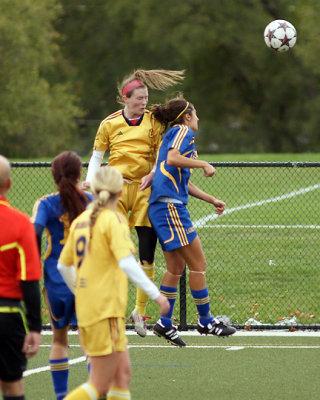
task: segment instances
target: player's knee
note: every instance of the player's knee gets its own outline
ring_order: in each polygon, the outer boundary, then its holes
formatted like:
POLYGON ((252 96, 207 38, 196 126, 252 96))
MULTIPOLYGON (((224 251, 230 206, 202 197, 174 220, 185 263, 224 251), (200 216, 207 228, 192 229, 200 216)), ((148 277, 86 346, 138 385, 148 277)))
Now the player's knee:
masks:
POLYGON ((140 261, 141 265, 149 265, 153 264, 154 259, 155 258, 151 257, 147 259, 145 258, 147 257, 141 258, 143 257, 140 257, 140 261))
POLYGON ((131 379, 131 370, 129 366, 128 368, 124 368, 119 374, 118 373, 114 380, 114 384, 116 387, 125 388, 129 388, 131 379))
POLYGON ((206 273, 206 271, 202 271, 190 270, 189 273, 197 274, 201 275, 205 275, 206 273))
POLYGON ((149 265, 154 263, 154 258, 155 250, 151 249, 152 248, 148 248, 146 249, 140 250, 139 254, 140 262, 142 265, 149 264, 149 265))
POLYGON ((67 348, 68 346, 68 339, 67 337, 59 336, 54 336, 52 341, 52 345, 58 347, 67 348))
POLYGON ((182 273, 175 272, 177 271, 172 272, 168 270, 166 271, 168 275, 169 273, 169 275, 178 279, 180 279, 180 278, 182 275, 182 273))
POLYGON ((144 248, 142 250, 140 246, 139 255, 140 261, 142 265, 147 264, 153 264, 155 255, 155 248, 151 248, 150 246, 144 246, 144 248))
POLYGON ((173 272, 177 274, 182 275, 184 272, 186 268, 186 264, 183 262, 179 263, 178 262, 174 268, 172 268, 174 269, 170 268, 171 272, 173 272))
POLYGON ((157 241, 157 237, 153 229, 149 227, 136 227, 137 235, 138 233, 139 247, 139 256, 141 264, 147 263, 148 264, 152 264, 154 261, 156 245, 157 241))
POLYGON ((184 271, 186 266, 184 262, 177 262, 175 263, 170 263, 167 267, 166 271, 168 274, 177 278, 180 278, 182 275, 184 271))
POLYGON ((206 269, 207 265, 205 261, 200 264, 195 265, 197 266, 189 266, 189 270, 190 272, 201 273, 205 273, 206 271, 206 269))
POLYGON ((113 381, 113 385, 120 388, 128 389, 130 385, 131 377, 131 370, 130 363, 126 361, 122 363, 121 364, 118 368, 113 381))

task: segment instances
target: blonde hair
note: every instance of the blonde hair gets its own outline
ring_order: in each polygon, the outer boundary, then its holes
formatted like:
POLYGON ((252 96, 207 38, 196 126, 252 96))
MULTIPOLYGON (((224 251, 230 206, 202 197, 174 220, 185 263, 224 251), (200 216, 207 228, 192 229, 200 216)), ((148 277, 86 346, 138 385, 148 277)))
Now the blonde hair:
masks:
MULTIPOLYGON (((118 86, 118 92, 117 101, 121 104, 123 104, 122 95, 123 88, 127 85, 132 81, 136 80, 140 81, 147 87, 151 89, 161 90, 162 91, 169 87, 181 82, 184 78, 185 70, 177 70, 179 71, 171 70, 158 69, 150 70, 145 70, 139 69, 134 71, 130 74, 126 76, 118 86)), ((130 91, 128 96, 130 98, 130 91)))
MULTIPOLYGON (((88 208, 91 208, 92 210, 90 217, 89 225, 90 229, 90 241, 92 237, 93 227, 100 213, 103 209, 108 208, 109 199, 111 200, 118 196, 122 189, 123 185, 123 178, 120 172, 115 168, 111 166, 102 166, 97 172, 94 176, 91 183, 91 189, 93 193, 95 198, 93 202, 89 204, 88 208)), ((90 248, 90 242, 89 243, 89 250, 90 248)))

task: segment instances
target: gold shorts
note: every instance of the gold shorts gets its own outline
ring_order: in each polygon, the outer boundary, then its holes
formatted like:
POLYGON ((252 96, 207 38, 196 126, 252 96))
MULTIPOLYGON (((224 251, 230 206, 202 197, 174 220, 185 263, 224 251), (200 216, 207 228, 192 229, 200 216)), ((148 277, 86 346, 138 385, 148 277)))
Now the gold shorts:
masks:
POLYGON ((144 226, 151 227, 150 221, 148 217, 148 200, 150 196, 151 191, 151 187, 148 188, 142 191, 139 190, 140 183, 132 182, 129 183, 125 181, 124 182, 123 188, 121 196, 118 201, 117 210, 123 214, 127 217, 130 229, 133 229, 137 226, 144 226))
POLYGON ((127 338, 125 334, 125 322, 124 318, 108 318, 88 327, 79 327, 80 339, 82 347, 84 348, 88 356, 104 356, 117 351, 122 352, 126 351, 127 342, 127 338))

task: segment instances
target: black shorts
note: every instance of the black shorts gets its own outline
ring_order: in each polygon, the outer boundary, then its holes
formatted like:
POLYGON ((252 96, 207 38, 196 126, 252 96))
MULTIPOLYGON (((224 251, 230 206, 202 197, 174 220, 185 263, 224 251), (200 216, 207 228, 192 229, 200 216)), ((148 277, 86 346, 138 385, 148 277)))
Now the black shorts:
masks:
POLYGON ((26 368, 27 362, 25 355, 22 350, 26 333, 25 328, 21 314, 18 312, 0 312, 0 380, 7 382, 10 382, 21 379, 26 368))

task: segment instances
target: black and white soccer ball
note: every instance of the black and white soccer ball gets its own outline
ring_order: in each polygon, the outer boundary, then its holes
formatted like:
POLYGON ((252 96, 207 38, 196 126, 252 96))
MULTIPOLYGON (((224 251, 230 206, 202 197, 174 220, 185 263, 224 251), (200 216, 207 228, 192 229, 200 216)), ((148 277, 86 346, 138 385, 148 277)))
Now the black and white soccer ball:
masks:
POLYGON ((267 25, 264 31, 264 40, 267 46, 272 49, 279 52, 285 52, 292 48, 296 43, 297 37, 297 33, 295 28, 290 22, 283 20, 274 20, 267 25))

